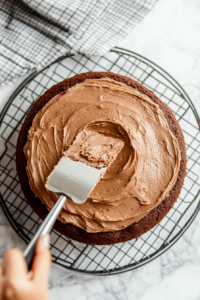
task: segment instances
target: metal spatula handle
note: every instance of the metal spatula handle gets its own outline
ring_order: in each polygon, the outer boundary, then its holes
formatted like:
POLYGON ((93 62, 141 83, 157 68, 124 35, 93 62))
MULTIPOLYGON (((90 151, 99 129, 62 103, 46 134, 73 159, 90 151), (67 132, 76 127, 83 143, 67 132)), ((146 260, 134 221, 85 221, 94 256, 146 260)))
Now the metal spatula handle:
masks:
POLYGON ((29 270, 31 269, 32 261, 34 256, 35 248, 37 241, 39 237, 48 233, 49 233, 53 226, 62 208, 66 201, 67 197, 63 196, 60 196, 60 197, 54 206, 48 214, 44 221, 33 238, 30 243, 25 250, 23 254, 27 264, 29 270))

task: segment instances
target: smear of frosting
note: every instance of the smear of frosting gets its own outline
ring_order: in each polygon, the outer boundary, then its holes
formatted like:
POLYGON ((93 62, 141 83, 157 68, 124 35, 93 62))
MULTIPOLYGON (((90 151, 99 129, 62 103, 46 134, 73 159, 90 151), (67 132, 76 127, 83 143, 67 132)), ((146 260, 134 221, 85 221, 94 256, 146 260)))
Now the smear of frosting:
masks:
POLYGON ((108 78, 101 79, 88 79, 55 96, 40 110, 34 119, 28 134, 28 138, 24 150, 27 161, 27 173, 31 189, 35 194, 50 210, 59 197, 45 188, 46 179, 63 156, 68 156, 73 159, 82 161, 92 166, 99 168, 107 166, 107 171, 89 195, 87 200, 83 205, 76 204, 71 201, 67 201, 58 219, 64 223, 69 223, 79 227, 89 232, 103 232, 120 230, 141 219, 159 204, 162 200, 166 198, 177 179, 180 163, 180 154, 178 142, 170 130, 166 120, 160 108, 145 95, 121 82, 117 82, 108 78))

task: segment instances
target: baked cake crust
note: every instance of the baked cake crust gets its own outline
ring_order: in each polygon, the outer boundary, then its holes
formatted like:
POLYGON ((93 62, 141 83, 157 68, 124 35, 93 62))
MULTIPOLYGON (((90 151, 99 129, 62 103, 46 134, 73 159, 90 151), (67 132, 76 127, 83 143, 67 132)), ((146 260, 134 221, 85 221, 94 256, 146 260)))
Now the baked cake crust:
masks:
POLYGON ((16 162, 19 179, 25 197, 35 212, 43 219, 47 216, 48 211, 46 207, 39 198, 36 198, 29 185, 26 169, 26 159, 23 150, 25 144, 26 144, 28 132, 32 124, 34 118, 40 109, 51 99, 56 95, 69 88, 88 79, 95 79, 108 77, 116 81, 122 82, 136 89, 141 93, 146 95, 154 102, 158 104, 164 115, 172 132, 178 141, 181 154, 181 158, 180 167, 176 183, 171 190, 168 197, 166 198, 155 208, 151 212, 138 222, 132 224, 124 229, 118 231, 108 232, 88 233, 84 230, 70 224, 65 224, 59 221, 54 224, 54 229, 71 239, 87 244, 106 245, 123 242, 138 237, 152 228, 159 222, 160 222, 173 206, 177 199, 181 191, 186 173, 186 164, 187 162, 184 138, 180 126, 170 108, 157 97, 154 93, 135 81, 127 77, 109 72, 87 72, 65 80, 53 86, 42 95, 33 105, 28 113, 20 131, 17 144, 16 155, 16 162))

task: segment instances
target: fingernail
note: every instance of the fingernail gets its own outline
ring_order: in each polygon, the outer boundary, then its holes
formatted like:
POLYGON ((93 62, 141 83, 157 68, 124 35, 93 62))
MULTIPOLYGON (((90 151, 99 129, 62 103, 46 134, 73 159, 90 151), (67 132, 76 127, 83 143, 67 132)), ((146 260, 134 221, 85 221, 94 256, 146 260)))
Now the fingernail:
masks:
POLYGON ((5 294, 6 298, 9 299, 13 298, 14 295, 12 294, 14 293, 13 290, 13 288, 12 290, 9 286, 7 289, 6 287, 5 294))
POLYGON ((45 247, 49 248, 50 246, 50 236, 51 235, 48 234, 44 235, 43 243, 45 247))
POLYGON ((34 271, 30 270, 27 275, 27 276, 30 281, 33 277, 33 272, 34 271))
POLYGON ((0 264, 1 264, 4 269, 5 267, 5 266, 3 258, 0 258, 0 264))

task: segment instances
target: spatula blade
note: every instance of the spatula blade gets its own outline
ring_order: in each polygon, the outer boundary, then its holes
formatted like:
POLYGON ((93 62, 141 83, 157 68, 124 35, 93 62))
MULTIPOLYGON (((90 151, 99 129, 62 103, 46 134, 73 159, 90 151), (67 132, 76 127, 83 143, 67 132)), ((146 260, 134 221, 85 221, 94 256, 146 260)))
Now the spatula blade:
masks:
POLYGON ((79 204, 84 203, 88 196, 90 192, 94 187, 101 174, 106 170, 106 167, 99 169, 90 166, 86 164, 79 161, 74 161, 67 157, 61 160, 53 171, 48 178, 46 183, 46 187, 51 191, 58 193, 64 194, 70 197, 72 201, 79 204))

